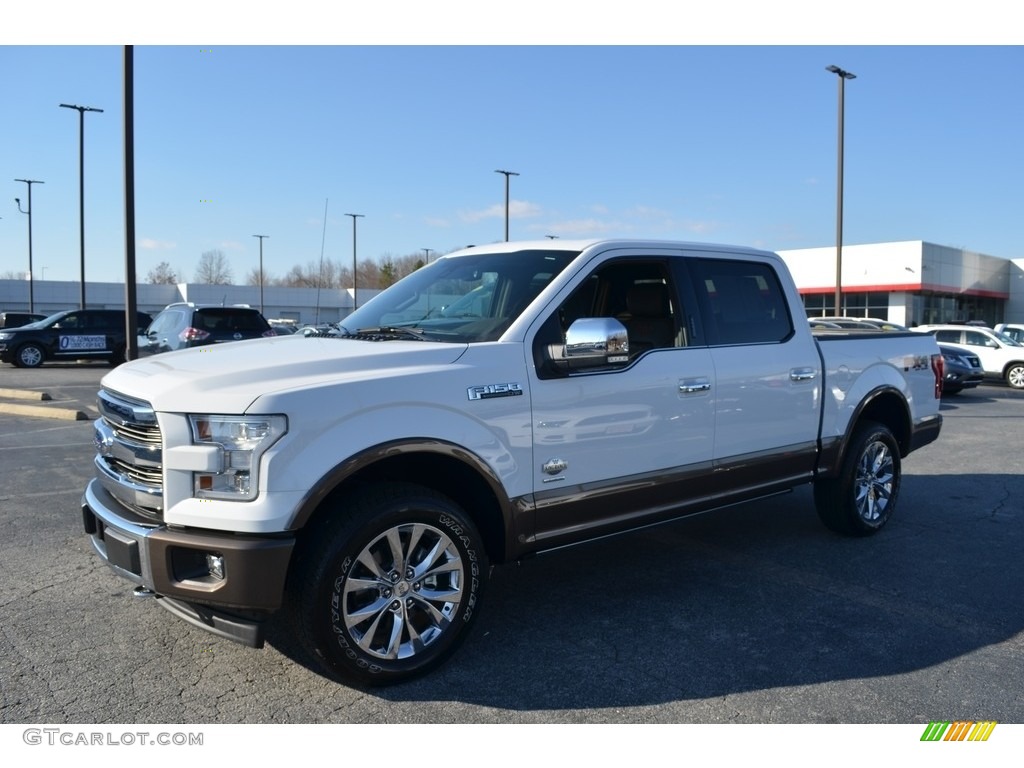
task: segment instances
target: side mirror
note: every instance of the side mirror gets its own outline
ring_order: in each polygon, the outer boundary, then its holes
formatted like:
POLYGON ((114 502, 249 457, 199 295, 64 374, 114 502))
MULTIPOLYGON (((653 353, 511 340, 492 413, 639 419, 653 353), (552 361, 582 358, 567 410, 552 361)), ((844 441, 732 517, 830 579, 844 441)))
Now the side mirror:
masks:
POLYGON ((627 330, 621 322, 613 318, 580 318, 572 323, 566 334, 566 341, 564 345, 552 345, 549 349, 549 357, 556 368, 565 372, 622 365, 629 363, 629 348, 627 330))

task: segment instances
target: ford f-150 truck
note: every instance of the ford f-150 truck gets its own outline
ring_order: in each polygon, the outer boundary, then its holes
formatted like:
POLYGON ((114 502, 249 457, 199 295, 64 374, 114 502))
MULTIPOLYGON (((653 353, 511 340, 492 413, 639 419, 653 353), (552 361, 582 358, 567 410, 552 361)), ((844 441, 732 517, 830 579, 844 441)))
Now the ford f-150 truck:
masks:
POLYGON ((942 359, 934 339, 923 334, 836 331, 814 338, 788 270, 777 255, 753 249, 656 241, 548 241, 468 248, 435 260, 370 300, 329 333, 263 339, 176 352, 123 364, 104 376, 98 396, 95 473, 83 496, 84 525, 96 551, 117 573, 186 621, 257 648, 263 644, 263 623, 276 611, 329 674, 356 684, 391 684, 428 671, 450 656, 478 615, 491 567, 551 549, 813 484, 815 506, 826 527, 851 536, 874 534, 891 518, 900 492, 902 458, 939 436, 942 359))

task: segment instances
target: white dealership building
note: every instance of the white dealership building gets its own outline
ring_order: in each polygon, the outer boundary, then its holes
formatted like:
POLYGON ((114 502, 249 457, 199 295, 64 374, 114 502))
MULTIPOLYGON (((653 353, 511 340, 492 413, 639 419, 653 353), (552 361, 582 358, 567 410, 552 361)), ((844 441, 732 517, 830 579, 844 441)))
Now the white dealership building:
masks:
MULTIPOLYGON (((980 320, 991 326, 1000 322, 1024 322, 1024 259, 1008 259, 922 241, 903 241, 843 246, 841 252, 842 315, 875 317, 908 326, 953 321, 980 320)), ((819 248, 778 251, 793 274, 809 316, 834 315, 837 248, 833 245, 819 248)))

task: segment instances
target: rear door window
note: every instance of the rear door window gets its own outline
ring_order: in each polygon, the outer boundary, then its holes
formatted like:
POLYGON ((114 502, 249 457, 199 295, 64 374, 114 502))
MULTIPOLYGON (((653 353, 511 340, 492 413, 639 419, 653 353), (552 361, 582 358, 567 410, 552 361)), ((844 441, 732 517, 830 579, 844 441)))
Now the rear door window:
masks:
POLYGON ((794 329, 783 290, 776 274, 769 264, 753 261, 699 258, 690 261, 694 285, 706 324, 710 345, 727 345, 783 342, 792 336, 794 329))

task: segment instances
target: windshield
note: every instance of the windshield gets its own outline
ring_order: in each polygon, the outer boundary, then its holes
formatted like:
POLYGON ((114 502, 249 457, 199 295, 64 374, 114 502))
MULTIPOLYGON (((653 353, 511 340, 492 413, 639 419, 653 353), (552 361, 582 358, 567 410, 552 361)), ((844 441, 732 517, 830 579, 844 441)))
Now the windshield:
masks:
POLYGON ((40 320, 20 326, 24 329, 32 328, 33 329, 49 327, 56 322, 68 312, 66 310, 55 313, 40 320))
POLYGON ((1004 333, 996 331, 991 332, 999 339, 999 341, 1008 346, 1015 347, 1022 347, 1024 344, 1019 343, 1016 339, 1004 333))
POLYGON ((464 343, 495 341, 558 273, 577 256, 577 252, 531 250, 511 253, 485 253, 443 257, 411 274, 371 300, 341 322, 340 327, 344 335, 367 334, 464 343))

